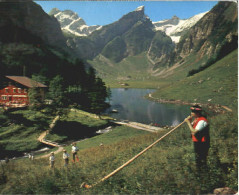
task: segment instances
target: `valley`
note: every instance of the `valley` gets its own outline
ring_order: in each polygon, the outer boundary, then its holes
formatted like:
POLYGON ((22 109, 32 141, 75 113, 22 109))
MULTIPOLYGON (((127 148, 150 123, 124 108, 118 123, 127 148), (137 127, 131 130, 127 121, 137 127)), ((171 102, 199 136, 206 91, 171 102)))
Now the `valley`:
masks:
MULTIPOLYGON (((3 0, 0 5, 0 98, 8 103, 0 105, 0 194, 7 194, 213 194, 219 188, 230 189, 231 194, 236 194, 238 189, 238 19, 237 2, 217 2, 209 11, 200 11, 190 18, 180 18, 174 15, 170 18, 154 22, 146 13, 149 4, 158 2, 148 2, 126 13, 113 22, 106 25, 88 25, 83 18, 72 10, 55 7, 48 13, 44 12, 43 5, 49 2, 21 1, 10 2, 3 0), (210 126, 210 147, 207 159, 207 167, 198 171, 190 129, 184 124, 132 163, 107 180, 89 189, 83 187, 83 183, 92 185, 116 169, 171 130, 189 115, 191 105, 200 104, 207 115, 210 126), (7 75, 24 76, 45 85, 44 99, 39 98, 39 91, 35 85, 25 90, 29 103, 25 108, 12 108, 13 99, 8 92, 12 88, 14 97, 21 97, 6 78, 7 75), (58 147, 50 147, 42 154, 37 153, 34 160, 26 158, 11 159, 46 147, 46 140, 56 143, 58 147), (72 142, 77 142, 79 162, 72 163, 72 142), (49 152, 55 152, 55 161, 54 168, 49 167, 49 152), (64 165, 62 149, 70 154, 68 167, 64 165), (52 124, 57 115, 59 120, 52 124), (10 157, 10 161, 3 160, 10 157)), ((65 2, 56 2, 59 6, 65 2)))

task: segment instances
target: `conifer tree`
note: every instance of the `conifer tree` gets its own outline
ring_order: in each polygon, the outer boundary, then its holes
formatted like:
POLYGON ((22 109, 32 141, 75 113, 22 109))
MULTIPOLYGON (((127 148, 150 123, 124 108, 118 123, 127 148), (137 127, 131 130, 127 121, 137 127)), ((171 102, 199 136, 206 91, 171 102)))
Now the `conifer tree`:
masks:
POLYGON ((65 90, 63 82, 64 82, 63 78, 59 75, 58 75, 52 79, 49 86, 49 96, 53 101, 53 105, 57 107, 64 107, 64 103, 66 103, 65 100, 66 99, 65 96, 65 90))
POLYGON ((29 98, 30 106, 29 108, 34 110, 40 108, 43 103, 43 100, 41 94, 39 92, 39 88, 35 87, 31 87, 33 88, 29 88, 28 93, 29 98))

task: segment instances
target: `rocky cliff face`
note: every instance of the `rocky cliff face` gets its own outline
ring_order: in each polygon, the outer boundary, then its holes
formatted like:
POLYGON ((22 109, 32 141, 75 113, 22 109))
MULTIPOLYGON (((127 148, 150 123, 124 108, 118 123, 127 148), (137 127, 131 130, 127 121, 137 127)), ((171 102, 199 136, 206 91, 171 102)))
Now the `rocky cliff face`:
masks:
POLYGON ((173 42, 178 43, 182 35, 186 33, 185 32, 197 23, 207 12, 205 13, 198 14, 188 19, 184 19, 184 20, 181 19, 176 16, 174 16, 170 19, 156 22, 153 22, 156 31, 161 31, 165 32, 168 36, 170 36, 173 42))
MULTIPOLYGON (((171 66, 176 64, 181 61, 185 61, 185 58, 191 55, 196 55, 198 63, 203 58, 211 59, 215 60, 223 57, 238 47, 237 44, 237 4, 233 2, 219 2, 213 9, 208 12, 193 26, 181 37, 180 42, 176 46, 174 50, 163 57, 160 61, 156 62, 155 69, 166 65, 171 66)), ((202 65, 203 66, 205 62, 203 62, 202 65)))
POLYGON ((169 65, 168 61, 169 61, 171 53, 174 51, 175 45, 172 41, 171 38, 164 33, 160 31, 157 31, 155 34, 154 38, 153 38, 147 54, 148 58, 152 60, 153 64, 160 64, 160 66, 165 66, 165 67, 169 65))
POLYGON ((60 26, 58 22, 55 18, 51 17, 43 11, 41 7, 31 1, 8 1, 2 0, 0 3, 1 7, 0 12, 0 40, 3 42, 12 42, 27 41, 34 40, 38 39, 48 44, 60 47, 66 47, 66 40, 62 33, 60 26))
POLYGON ((142 6, 133 11, 125 15, 119 20, 111 24, 104 26, 99 30, 93 32, 89 36, 85 37, 70 37, 67 42, 69 46, 76 50, 77 52, 82 58, 91 59, 95 58, 96 56, 100 54, 113 61, 118 62, 122 60, 123 58, 136 55, 142 52, 149 52, 149 58, 152 57, 151 61, 152 60, 157 60, 157 58, 161 58, 165 51, 165 44, 164 40, 161 44, 159 44, 160 38, 167 39, 167 37, 170 45, 171 43, 170 49, 174 46, 170 38, 166 35, 162 32, 156 33, 154 29, 152 22, 144 13, 144 7, 142 6), (164 34, 163 36, 156 36, 156 34, 164 34))
POLYGON ((144 18, 144 10, 142 7, 142 9, 132 12, 124 16, 119 20, 111 24, 104 26, 99 30, 92 32, 89 36, 85 37, 76 37, 72 38, 70 37, 67 42, 69 46, 76 50, 76 51, 80 57, 87 59, 92 59, 102 52, 105 46, 115 39, 116 37, 121 36, 127 32, 139 21, 143 20, 144 18))
POLYGON ((213 55, 219 51, 222 46, 231 40, 233 35, 237 36, 237 7, 236 3, 230 2, 219 2, 216 6, 201 19, 196 25, 191 28, 188 32, 181 40, 177 46, 176 51, 177 55, 183 58, 187 56, 193 52, 198 52, 201 57, 205 55, 209 57, 213 56, 213 55))
POLYGON ((116 62, 120 61, 124 58, 128 56, 133 56, 138 54, 144 51, 147 51, 150 46, 150 44, 155 34, 156 33, 152 30, 153 26, 152 23, 148 18, 144 18, 143 20, 138 21, 126 32, 121 35, 118 36, 108 43, 104 48, 102 52, 102 55, 116 62))

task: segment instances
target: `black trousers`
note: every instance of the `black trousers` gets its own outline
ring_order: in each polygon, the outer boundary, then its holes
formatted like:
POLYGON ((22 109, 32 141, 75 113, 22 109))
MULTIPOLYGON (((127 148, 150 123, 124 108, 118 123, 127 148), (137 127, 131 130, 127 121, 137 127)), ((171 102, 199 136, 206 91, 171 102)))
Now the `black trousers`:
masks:
POLYGON ((74 152, 73 155, 73 160, 75 163, 75 159, 77 155, 77 152, 74 152))
POLYGON ((203 169, 207 167, 207 159, 209 148, 210 146, 208 142, 194 142, 194 145, 195 157, 197 169, 203 169))
POLYGON ((68 159, 64 159, 65 163, 64 166, 68 166, 69 162, 69 159, 67 158, 68 159))

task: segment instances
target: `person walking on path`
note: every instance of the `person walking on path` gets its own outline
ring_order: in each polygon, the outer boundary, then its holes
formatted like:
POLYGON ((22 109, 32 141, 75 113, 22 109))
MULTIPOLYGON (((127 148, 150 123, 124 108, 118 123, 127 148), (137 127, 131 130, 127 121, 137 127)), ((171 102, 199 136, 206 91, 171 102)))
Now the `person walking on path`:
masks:
POLYGON ((31 154, 30 152, 28 156, 30 160, 34 160, 34 155, 31 151, 31 154))
POLYGON ((50 168, 54 168, 54 163, 55 159, 54 152, 51 152, 49 159, 50 164, 50 168))
POLYGON ((192 140, 194 145, 195 157, 197 169, 200 172, 208 167, 207 166, 207 162, 206 162, 210 145, 209 126, 208 120, 207 120, 205 116, 202 115, 203 110, 202 110, 201 106, 197 105, 190 107, 191 111, 191 116, 185 119, 185 121, 187 124, 191 132, 192 140), (191 120, 194 119, 193 121, 191 120))
POLYGON ((79 161, 79 157, 78 159, 77 153, 79 150, 77 146, 76 147, 76 143, 73 143, 72 146, 73 162, 74 164, 76 159, 78 163, 79 161))
POLYGON ((70 157, 66 150, 64 148, 63 152, 64 166, 64 167, 68 167, 69 161, 69 157, 70 157))

